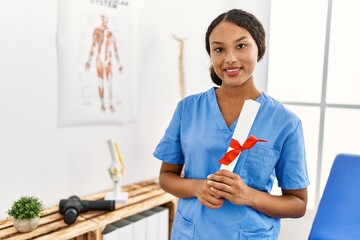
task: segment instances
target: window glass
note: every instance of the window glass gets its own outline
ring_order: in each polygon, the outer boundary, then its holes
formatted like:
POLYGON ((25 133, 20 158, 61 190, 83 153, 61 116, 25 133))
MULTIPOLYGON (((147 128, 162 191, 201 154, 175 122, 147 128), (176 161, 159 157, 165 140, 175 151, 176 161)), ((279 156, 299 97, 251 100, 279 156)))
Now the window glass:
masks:
POLYGON ((280 101, 311 102, 320 102, 323 73, 323 66, 325 39, 327 8, 327 0, 319 0, 315 1, 307 0, 300 1, 272 0, 271 3, 269 44, 268 48, 269 52, 269 73, 268 92, 280 101))
MULTIPOLYGON (((360 33, 358 29, 360 2, 351 0, 323 0, 313 1, 307 0, 299 2, 280 0, 272 0, 271 11, 269 45, 269 56, 268 93, 275 98, 283 102, 288 103, 286 107, 293 111, 302 119, 304 130, 308 169, 311 184, 308 189, 308 208, 314 210, 319 200, 314 197, 321 196, 330 172, 331 167, 337 154, 342 153, 359 154, 360 138, 360 128, 357 127, 360 120, 360 69, 357 58, 360 54, 360 33), (332 3, 331 24, 329 44, 329 49, 325 49, 325 43, 328 2, 332 3), (323 76, 323 62, 328 63, 327 75, 323 76), (320 119, 321 110, 325 111, 324 119, 320 119), (326 99, 321 102, 322 93, 326 95, 326 99), (318 150, 321 150, 321 159, 318 159, 318 150), (320 173, 320 183, 316 180, 320 173), (326 89, 322 85, 323 80, 326 84, 326 89), (338 108, 331 104, 338 104, 338 108), (320 135, 320 126, 323 130, 320 135), (317 168, 320 160, 319 169, 317 168)), ((278 194, 280 190, 275 188, 273 192, 278 194)))
POLYGON ((340 153, 344 153, 359 154, 360 140, 360 129, 358 126, 360 122, 360 110, 352 109, 328 108, 325 113, 324 138, 324 143, 322 163, 321 176, 321 189, 320 194, 322 194, 324 188, 329 175, 330 170, 336 155, 340 153))
POLYGON ((333 0, 332 11, 332 16, 330 36, 329 62, 328 69, 327 98, 327 103, 354 104, 360 104, 360 69, 359 65, 360 45, 360 27, 359 29, 360 16, 359 12, 360 6, 360 2, 351 0, 333 0))

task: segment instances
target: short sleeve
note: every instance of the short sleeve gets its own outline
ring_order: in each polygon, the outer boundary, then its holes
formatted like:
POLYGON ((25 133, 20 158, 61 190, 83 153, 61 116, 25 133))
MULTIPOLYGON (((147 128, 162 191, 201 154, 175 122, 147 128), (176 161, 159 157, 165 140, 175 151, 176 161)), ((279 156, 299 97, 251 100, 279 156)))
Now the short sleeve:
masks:
POLYGON ((172 164, 184 164, 184 158, 183 154, 180 140, 180 136, 181 116, 182 102, 179 102, 168 127, 167 128, 163 137, 157 146, 153 154, 157 158, 165 162, 172 164))
POLYGON ((276 166, 276 175, 278 182, 279 187, 285 189, 292 190, 301 189, 307 187, 309 184, 307 169, 306 160, 305 148, 302 124, 299 119, 296 127, 292 134, 290 134, 284 143, 281 153, 280 158, 276 166))

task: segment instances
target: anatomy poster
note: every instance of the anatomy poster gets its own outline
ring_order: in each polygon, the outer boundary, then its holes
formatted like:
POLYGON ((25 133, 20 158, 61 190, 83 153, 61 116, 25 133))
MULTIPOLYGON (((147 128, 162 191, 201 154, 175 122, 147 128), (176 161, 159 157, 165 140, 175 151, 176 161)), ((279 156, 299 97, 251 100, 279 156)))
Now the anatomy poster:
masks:
POLYGON ((134 9, 130 1, 118 0, 58 0, 58 9, 57 49, 58 61, 58 114, 59 126, 68 126, 102 124, 121 125, 129 123, 135 119, 136 105, 136 83, 133 74, 132 44, 134 36, 133 28, 134 9))

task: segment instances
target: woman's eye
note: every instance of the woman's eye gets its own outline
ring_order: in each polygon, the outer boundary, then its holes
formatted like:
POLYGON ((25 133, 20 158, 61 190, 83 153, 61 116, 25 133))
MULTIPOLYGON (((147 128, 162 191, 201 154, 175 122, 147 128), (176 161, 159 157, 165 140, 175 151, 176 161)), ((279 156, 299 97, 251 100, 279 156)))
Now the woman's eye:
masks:
POLYGON ((239 48, 241 49, 246 47, 246 45, 244 44, 239 44, 238 47, 239 48))
POLYGON ((222 52, 223 50, 223 48, 215 48, 215 50, 214 48, 215 52, 222 52))

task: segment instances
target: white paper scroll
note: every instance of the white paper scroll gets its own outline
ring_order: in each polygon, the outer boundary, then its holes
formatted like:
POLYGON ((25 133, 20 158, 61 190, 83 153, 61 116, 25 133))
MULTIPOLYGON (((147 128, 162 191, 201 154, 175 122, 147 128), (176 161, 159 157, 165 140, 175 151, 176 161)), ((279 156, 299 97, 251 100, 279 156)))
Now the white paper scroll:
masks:
MULTIPOLYGON (((246 140, 248 136, 261 104, 253 100, 245 100, 244 104, 236 125, 233 136, 232 138, 236 140, 242 145, 246 140)), ((228 165, 226 165, 222 164, 220 168, 221 169, 225 169, 232 172, 234 168, 241 153, 239 153, 239 155, 228 165)), ((233 150, 230 146, 227 151, 233 150)))

